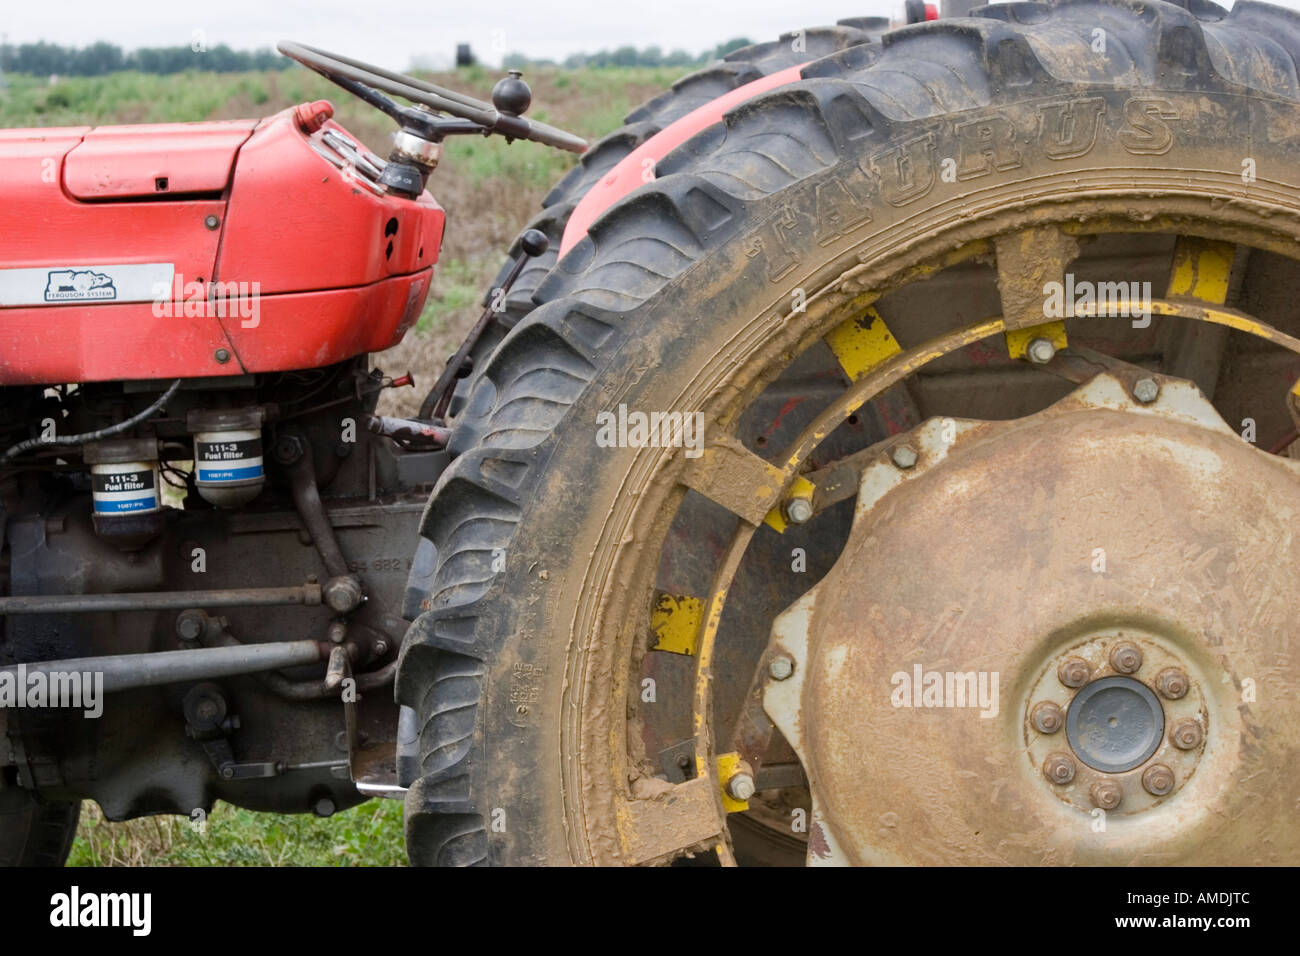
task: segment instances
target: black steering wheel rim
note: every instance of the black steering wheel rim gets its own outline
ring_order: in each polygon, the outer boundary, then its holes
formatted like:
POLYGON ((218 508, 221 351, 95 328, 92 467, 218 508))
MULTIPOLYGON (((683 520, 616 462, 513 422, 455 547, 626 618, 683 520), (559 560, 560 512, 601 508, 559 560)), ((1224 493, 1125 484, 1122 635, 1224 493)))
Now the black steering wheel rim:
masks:
POLYGON ((279 52, 311 69, 342 88, 358 96, 402 122, 402 116, 378 101, 385 98, 366 96, 356 85, 402 97, 409 101, 474 123, 486 133, 497 132, 512 138, 525 139, 573 152, 583 153, 588 145, 580 138, 546 124, 502 112, 490 104, 402 73, 392 71, 348 57, 292 41, 282 41, 276 45, 279 52))

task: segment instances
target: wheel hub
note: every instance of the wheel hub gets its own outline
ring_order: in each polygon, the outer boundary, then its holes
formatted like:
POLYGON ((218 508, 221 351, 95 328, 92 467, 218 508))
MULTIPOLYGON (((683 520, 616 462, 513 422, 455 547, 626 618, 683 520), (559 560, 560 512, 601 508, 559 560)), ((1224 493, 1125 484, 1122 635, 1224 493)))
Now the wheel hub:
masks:
POLYGON ((1123 772, 1144 763, 1160 745, 1164 727, 1164 715, 1156 695, 1148 688, 1133 678, 1116 676, 1095 681, 1076 694, 1070 705, 1066 724, 1070 746, 1083 762, 1094 769, 1105 772, 1123 772))
POLYGON ((836 567, 773 624, 773 650, 794 660, 793 676, 764 687, 764 708, 801 757, 814 798, 809 863, 977 863, 1260 862, 1294 858, 1293 783, 1282 771, 1297 759, 1297 665, 1277 652, 1286 647, 1295 601, 1297 464, 1255 450, 1226 426, 1192 384, 1164 379, 1156 402, 1137 402, 1121 379, 1104 373, 1042 413, 1010 422, 931 420, 901 439, 916 455, 897 456, 887 449, 863 471, 852 533, 836 567))

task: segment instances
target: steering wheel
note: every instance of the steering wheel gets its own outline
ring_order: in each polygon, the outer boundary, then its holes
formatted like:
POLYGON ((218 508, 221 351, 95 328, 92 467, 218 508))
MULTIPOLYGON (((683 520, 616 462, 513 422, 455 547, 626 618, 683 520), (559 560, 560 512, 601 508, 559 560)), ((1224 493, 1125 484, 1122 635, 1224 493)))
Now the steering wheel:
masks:
POLYGON ((583 139, 543 123, 526 119, 520 115, 529 105, 531 94, 516 72, 499 84, 493 95, 494 103, 490 104, 402 73, 398 73, 354 59, 291 41, 281 41, 276 47, 282 54, 300 63, 387 114, 407 130, 426 138, 438 140, 447 135, 476 133, 505 135, 508 140, 525 139, 576 153, 584 152, 588 146, 583 139), (378 91, 386 92, 456 118, 452 119, 398 104, 378 91))

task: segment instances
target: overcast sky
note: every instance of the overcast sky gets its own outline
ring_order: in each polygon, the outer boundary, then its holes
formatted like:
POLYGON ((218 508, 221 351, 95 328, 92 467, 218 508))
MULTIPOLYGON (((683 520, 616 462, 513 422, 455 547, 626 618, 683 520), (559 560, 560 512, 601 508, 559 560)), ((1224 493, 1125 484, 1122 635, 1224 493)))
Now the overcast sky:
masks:
MULTIPOLYGON (((496 63, 504 51, 560 59, 569 53, 630 45, 685 49, 694 54, 742 34, 754 41, 774 38, 785 30, 831 23, 843 17, 885 15, 900 19, 904 0, 527 0, 207 0, 57 0, 53 3, 0 0, 0 30, 12 44, 43 40, 80 47, 102 39, 124 47, 189 45, 197 30, 209 46, 224 43, 239 50, 273 46, 278 39, 292 38, 398 69, 407 69, 415 58, 450 59, 457 42, 469 42, 483 60, 496 63)), ((1281 0, 1284 6, 1300 9, 1300 0, 1281 0)))

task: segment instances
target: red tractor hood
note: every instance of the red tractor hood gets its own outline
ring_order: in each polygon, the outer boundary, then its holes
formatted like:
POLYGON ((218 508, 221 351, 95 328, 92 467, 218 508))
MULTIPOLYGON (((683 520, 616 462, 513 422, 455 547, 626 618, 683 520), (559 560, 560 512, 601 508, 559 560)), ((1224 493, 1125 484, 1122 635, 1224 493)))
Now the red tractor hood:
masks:
POLYGON ((320 367, 395 345, 421 312, 441 243, 444 213, 427 192, 413 200, 388 193, 350 163, 339 147, 358 148, 337 123, 302 124, 301 111, 290 108, 263 120, 111 127, 0 131, 0 343, 0 385, 213 376, 320 367))
POLYGON ((214 122, 111 126, 91 129, 66 155, 64 166, 64 187, 70 195, 80 200, 92 201, 180 194, 220 194, 229 184, 237 153, 257 125, 256 119, 214 122))

